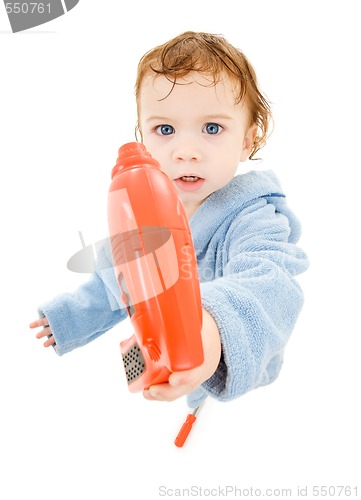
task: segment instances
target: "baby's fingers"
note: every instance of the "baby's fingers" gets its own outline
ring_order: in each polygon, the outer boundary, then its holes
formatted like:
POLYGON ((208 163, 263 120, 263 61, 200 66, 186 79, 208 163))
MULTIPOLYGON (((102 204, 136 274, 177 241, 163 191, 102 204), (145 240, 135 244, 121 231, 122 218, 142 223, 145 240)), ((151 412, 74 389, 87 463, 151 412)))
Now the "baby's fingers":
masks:
POLYGON ((56 343, 50 327, 45 327, 45 328, 36 334, 36 338, 39 339, 41 339, 45 337, 49 337, 48 338, 44 343, 43 346, 48 347, 56 343))
POLYGON ((39 339, 46 337, 48 338, 43 345, 46 347, 56 344, 55 339, 53 335, 47 319, 46 317, 42 317, 30 323, 28 327, 33 328, 43 327, 41 331, 40 331, 36 334, 36 338, 39 339))
POLYGON ((38 319, 30 323, 29 326, 30 328, 45 327, 49 326, 49 325, 48 321, 46 317, 41 317, 43 318, 38 318, 38 319))
POLYGON ((48 339, 43 345, 46 347, 48 347, 55 344, 55 340, 53 335, 51 335, 48 339))
POLYGON ((36 334, 36 338, 40 339, 44 337, 48 336, 48 337, 52 335, 52 331, 51 331, 50 327, 46 327, 44 328, 36 334))
POLYGON ((147 390, 143 390, 143 396, 149 400, 172 401, 188 394, 197 388, 202 381, 200 368, 190 370, 181 372, 175 372, 170 375, 168 383, 153 385, 147 390))

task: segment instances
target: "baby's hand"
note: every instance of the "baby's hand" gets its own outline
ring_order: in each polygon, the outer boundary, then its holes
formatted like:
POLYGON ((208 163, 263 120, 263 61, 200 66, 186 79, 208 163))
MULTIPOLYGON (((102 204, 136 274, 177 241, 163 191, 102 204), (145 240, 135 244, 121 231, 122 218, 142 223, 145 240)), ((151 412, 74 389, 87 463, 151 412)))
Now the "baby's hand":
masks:
POLYGON ((41 331, 36 334, 36 338, 39 339, 46 337, 48 337, 48 340, 43 344, 46 348, 55 344, 55 338, 54 338, 47 319, 48 318, 44 317, 36 320, 32 322, 29 326, 30 328, 34 328, 43 327, 41 331))
POLYGON ((204 361, 201 366, 191 370, 172 373, 169 378, 169 382, 152 386, 147 390, 143 390, 144 397, 149 400, 172 401, 191 392, 200 386, 203 382, 207 380, 213 375, 217 368, 220 360, 221 352, 221 347, 220 338, 217 326, 213 318, 207 311, 203 309, 203 317, 202 336, 204 355, 204 361))

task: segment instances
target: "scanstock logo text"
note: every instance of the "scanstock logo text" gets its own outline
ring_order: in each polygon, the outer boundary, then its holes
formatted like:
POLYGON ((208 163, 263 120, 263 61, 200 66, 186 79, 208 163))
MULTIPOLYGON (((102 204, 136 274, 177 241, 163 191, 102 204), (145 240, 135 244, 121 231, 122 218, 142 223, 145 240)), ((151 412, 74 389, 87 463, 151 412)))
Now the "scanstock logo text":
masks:
POLYGON ((45 0, 42 2, 33 2, 29 1, 23 2, 10 1, 4 0, 6 10, 13 33, 26 30, 42 24, 47 23, 64 14, 74 8, 79 2, 79 0, 45 0))

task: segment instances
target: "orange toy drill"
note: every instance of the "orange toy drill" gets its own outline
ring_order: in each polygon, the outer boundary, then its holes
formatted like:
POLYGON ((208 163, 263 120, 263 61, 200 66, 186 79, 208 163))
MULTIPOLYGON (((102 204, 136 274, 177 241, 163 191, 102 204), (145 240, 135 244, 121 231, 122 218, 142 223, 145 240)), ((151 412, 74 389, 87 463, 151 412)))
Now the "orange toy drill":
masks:
POLYGON ((129 390, 135 392, 156 384, 167 381, 171 372, 193 369, 203 363, 203 353, 201 335, 202 313, 198 273, 192 238, 183 206, 171 181, 161 170, 159 164, 140 143, 127 143, 120 148, 117 162, 112 171, 112 181, 109 192, 108 214, 110 238, 114 269, 121 292, 121 299, 125 305, 135 332, 133 336, 120 344, 129 390))

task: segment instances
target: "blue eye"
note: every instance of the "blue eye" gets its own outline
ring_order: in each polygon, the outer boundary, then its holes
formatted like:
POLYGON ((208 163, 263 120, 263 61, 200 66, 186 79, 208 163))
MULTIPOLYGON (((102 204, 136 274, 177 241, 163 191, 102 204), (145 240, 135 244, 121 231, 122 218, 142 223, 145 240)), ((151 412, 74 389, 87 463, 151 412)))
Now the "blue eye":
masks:
POLYGON ((175 130, 173 129, 175 128, 170 125, 164 124, 166 125, 161 125, 157 127, 155 129, 158 134, 163 135, 169 135, 174 134, 175 130))
POLYGON ((216 123, 207 123, 204 127, 204 131, 208 134, 215 135, 219 133, 222 129, 222 127, 216 123))

